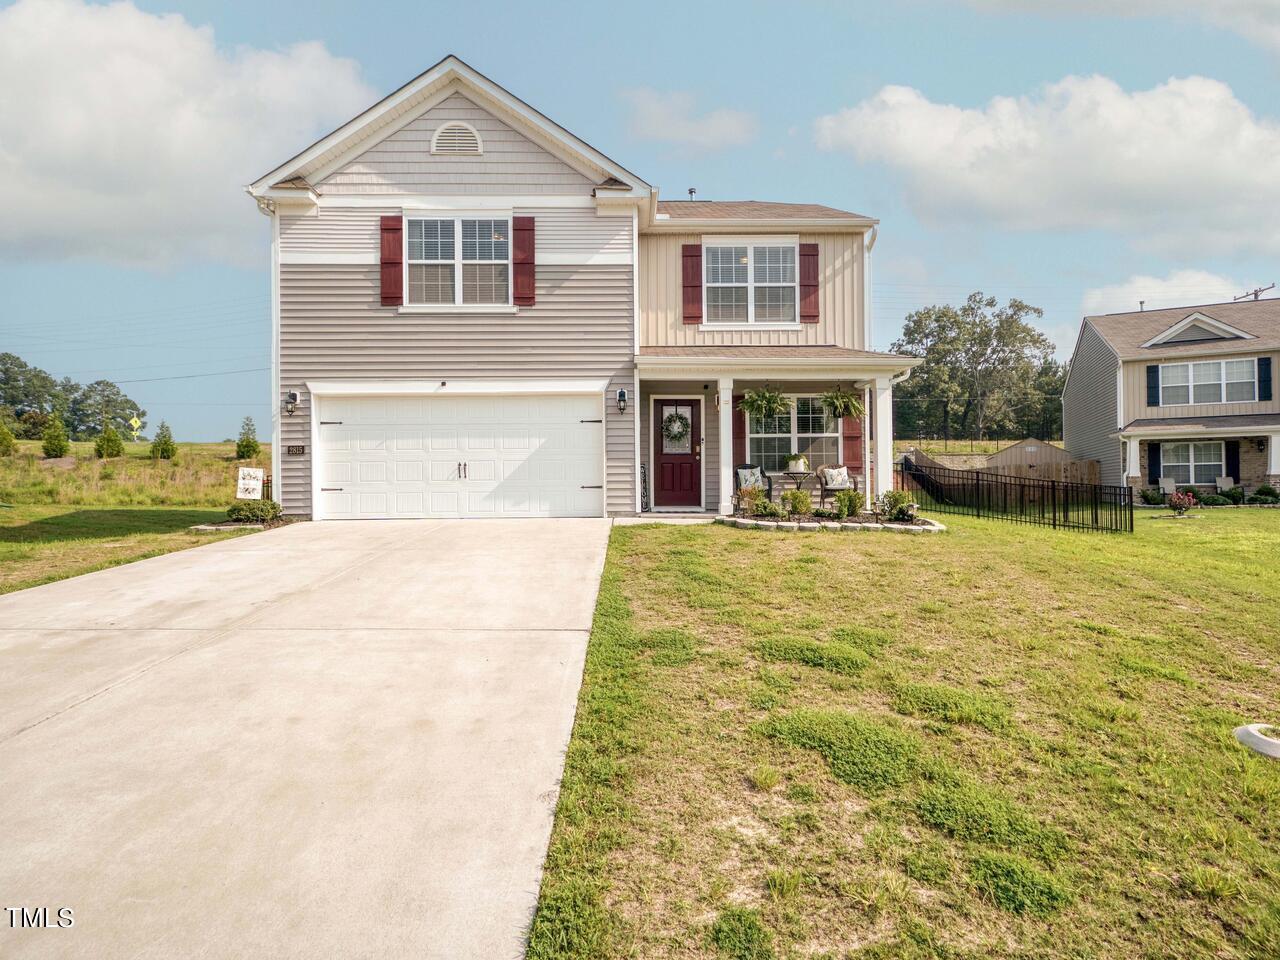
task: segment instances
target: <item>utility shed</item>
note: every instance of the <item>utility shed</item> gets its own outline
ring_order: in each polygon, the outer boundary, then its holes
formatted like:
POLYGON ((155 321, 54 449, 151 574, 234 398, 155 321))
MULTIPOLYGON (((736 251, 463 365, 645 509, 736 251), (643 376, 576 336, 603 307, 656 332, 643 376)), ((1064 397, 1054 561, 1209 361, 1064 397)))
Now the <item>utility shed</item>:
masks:
POLYGON ((989 456, 985 464, 986 468, 1027 466, 1038 467, 1048 464, 1066 463, 1071 461, 1071 456, 1061 447, 1046 441, 1031 439, 1024 439, 989 456))

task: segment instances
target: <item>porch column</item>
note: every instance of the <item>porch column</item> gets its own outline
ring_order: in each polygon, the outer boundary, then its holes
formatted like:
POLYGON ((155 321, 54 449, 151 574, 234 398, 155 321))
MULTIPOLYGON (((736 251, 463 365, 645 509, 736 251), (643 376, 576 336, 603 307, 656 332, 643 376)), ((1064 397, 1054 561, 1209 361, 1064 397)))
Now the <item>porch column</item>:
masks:
POLYGON ((1126 477, 1136 478, 1141 476, 1140 461, 1140 440, 1137 438, 1126 438, 1124 442, 1126 446, 1126 477))
POLYGON ((879 496, 893 488, 893 454, 892 382, 887 376, 874 379, 874 457, 874 484, 872 495, 879 496))
POLYGON ((717 512, 721 515, 732 515, 733 469, 733 378, 721 376, 718 380, 719 447, 719 491, 717 512))
POLYGON ((1273 476, 1280 475, 1280 433, 1273 433, 1268 436, 1268 475, 1273 476))

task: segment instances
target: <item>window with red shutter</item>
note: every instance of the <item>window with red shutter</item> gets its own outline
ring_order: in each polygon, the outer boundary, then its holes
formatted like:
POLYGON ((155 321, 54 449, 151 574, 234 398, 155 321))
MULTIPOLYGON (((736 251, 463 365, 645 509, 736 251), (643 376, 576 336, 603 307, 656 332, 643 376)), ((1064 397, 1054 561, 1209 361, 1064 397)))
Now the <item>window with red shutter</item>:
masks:
POLYGON ((817 323, 819 319, 819 248, 817 243, 800 243, 799 248, 799 280, 800 302, 800 322, 805 323, 817 323))
POLYGON ((702 265, 702 246, 698 244, 683 244, 682 249, 682 318, 684 324, 700 324, 703 318, 702 265))
POLYGON ((512 266, 513 272, 513 303, 518 306, 531 306, 535 304, 536 271, 535 218, 524 216, 515 216, 512 223, 513 231, 512 266))

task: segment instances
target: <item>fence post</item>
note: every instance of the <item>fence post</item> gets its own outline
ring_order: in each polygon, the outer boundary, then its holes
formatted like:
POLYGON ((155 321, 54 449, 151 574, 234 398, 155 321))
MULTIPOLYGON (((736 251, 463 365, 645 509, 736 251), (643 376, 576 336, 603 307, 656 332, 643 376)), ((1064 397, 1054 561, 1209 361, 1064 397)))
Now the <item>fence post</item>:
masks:
POLYGON ((1058 485, 1056 480, 1050 480, 1051 488, 1052 524, 1055 529, 1058 525, 1058 485))
POLYGON ((981 517, 982 513, 981 488, 981 473, 975 470, 974 473, 974 494, 975 516, 981 517))

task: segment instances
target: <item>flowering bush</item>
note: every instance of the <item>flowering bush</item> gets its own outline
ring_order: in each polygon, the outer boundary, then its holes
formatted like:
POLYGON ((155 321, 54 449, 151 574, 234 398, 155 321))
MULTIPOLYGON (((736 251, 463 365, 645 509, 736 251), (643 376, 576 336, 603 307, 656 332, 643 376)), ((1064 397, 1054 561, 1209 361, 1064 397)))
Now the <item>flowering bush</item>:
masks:
POLYGON ((1176 492, 1168 495, 1167 500, 1167 505, 1179 516, 1184 515, 1188 510, 1197 505, 1197 501, 1194 495, 1189 492, 1176 492))

